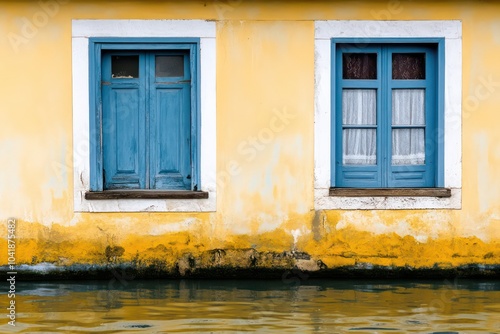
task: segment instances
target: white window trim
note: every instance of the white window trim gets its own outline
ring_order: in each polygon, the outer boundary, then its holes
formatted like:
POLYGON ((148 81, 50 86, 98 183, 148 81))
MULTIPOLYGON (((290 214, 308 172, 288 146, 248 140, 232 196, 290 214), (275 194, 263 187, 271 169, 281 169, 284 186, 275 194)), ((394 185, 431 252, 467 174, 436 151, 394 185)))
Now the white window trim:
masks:
POLYGON ((462 86, 462 25, 460 21, 335 21, 315 21, 315 94, 314 137, 314 195, 315 209, 461 209, 461 203, 462 173, 461 169, 462 135, 462 86), (360 43, 369 38, 437 38, 445 38, 445 86, 444 97, 445 101, 444 122, 444 186, 451 189, 451 198, 419 197, 335 197, 329 196, 331 165, 331 102, 330 98, 331 86, 331 38, 360 38, 360 43))
POLYGON ((74 212, 212 212, 216 210, 216 58, 215 23, 201 20, 72 20, 72 62, 73 84, 73 162, 74 184, 74 212), (89 41, 91 37, 193 37, 200 38, 200 73, 201 81, 200 85, 201 125, 201 157, 200 166, 201 190, 209 193, 209 199, 134 199, 86 200, 84 196, 85 192, 90 190, 90 163, 89 140, 90 136, 89 117, 89 41))

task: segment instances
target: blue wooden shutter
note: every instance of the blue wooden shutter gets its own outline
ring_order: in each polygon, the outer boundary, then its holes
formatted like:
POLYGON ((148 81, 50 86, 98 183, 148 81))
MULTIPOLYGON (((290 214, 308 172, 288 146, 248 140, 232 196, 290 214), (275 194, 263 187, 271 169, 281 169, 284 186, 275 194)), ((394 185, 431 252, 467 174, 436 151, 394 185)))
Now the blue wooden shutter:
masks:
MULTIPOLYGON (((436 48, 416 45, 413 46, 409 45, 402 46, 394 45, 387 48, 387 57, 388 61, 387 72, 387 110, 390 111, 387 115, 386 124, 388 124, 387 139, 388 146, 387 153, 387 164, 386 169, 388 170, 387 187, 432 187, 436 186, 435 179, 435 164, 438 144, 436 135, 437 113, 437 83, 436 48), (424 94, 424 102, 425 122, 423 126, 414 126, 413 129, 417 130, 424 131, 425 145, 425 160, 422 164, 410 165, 397 165, 391 164, 392 151, 394 150, 391 137, 394 125, 392 125, 392 116, 391 112, 394 112, 394 106, 392 106, 392 92, 397 89, 416 90, 421 90, 424 94), (425 55, 425 77, 417 79, 393 80, 391 70, 391 64, 392 54, 421 54, 425 55)), ((410 126, 402 126, 402 128, 410 129, 410 126)))
POLYGON ((142 189, 146 187, 146 168, 145 123, 146 101, 145 53, 133 53, 115 52, 102 55, 102 80, 101 84, 102 96, 102 132, 104 189, 142 189))
POLYGON ((332 127, 334 129, 335 147, 335 173, 336 187, 352 187, 367 188, 380 187, 382 175, 380 159, 381 143, 380 137, 382 129, 381 126, 381 86, 383 81, 381 75, 381 49, 377 46, 367 46, 361 49, 355 45, 345 44, 337 44, 334 60, 331 68, 335 68, 335 83, 333 87, 335 114, 332 127), (373 164, 365 165, 360 165, 344 164, 343 159, 343 140, 344 132, 351 130, 376 131, 376 160, 373 164), (374 92, 376 99, 374 112, 376 113, 376 124, 366 125, 354 125, 344 124, 343 119, 343 96, 344 92, 350 90, 369 90, 374 92), (370 76, 370 78, 348 78, 343 75, 343 58, 344 54, 354 55, 361 55, 368 54, 375 55, 375 71, 370 76))
POLYGON ((158 189, 191 189, 192 180, 191 155, 191 82, 192 77, 189 56, 189 52, 174 51, 170 52, 151 52, 148 57, 150 81, 150 117, 149 121, 150 137, 149 145, 150 155, 150 173, 149 180, 151 188, 158 189))

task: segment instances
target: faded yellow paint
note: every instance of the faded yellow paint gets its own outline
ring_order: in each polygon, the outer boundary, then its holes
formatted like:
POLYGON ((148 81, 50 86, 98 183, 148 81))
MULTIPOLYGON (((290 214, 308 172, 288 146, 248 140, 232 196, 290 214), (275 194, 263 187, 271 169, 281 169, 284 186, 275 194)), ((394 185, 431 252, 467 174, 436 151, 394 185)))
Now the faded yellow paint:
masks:
MULTIPOLYGON (((26 32, 26 22, 35 20, 43 9, 38 1, 11 2, 0 1, 0 30, 2 109, 0 113, 0 156, 2 164, 0 178, 0 219, 18 218, 17 263, 34 264, 44 262, 60 264, 121 262, 162 263, 171 267, 186 254, 199 256, 212 249, 237 250, 254 249, 259 252, 305 251, 329 267, 367 263, 377 265, 426 267, 436 265, 446 267, 470 263, 500 264, 500 138, 497 124, 500 99, 500 67, 497 60, 500 49, 500 5, 492 2, 428 2, 370 1, 353 3, 348 1, 273 2, 272 1, 126 1, 71 1, 60 5, 45 22, 40 21, 36 30, 26 32), (463 197, 461 210, 336 211, 314 212, 313 198, 314 44, 314 19, 418 20, 459 19, 463 24, 463 197), (235 169, 237 175, 221 178, 218 187, 217 213, 93 213, 77 214, 73 213, 72 146, 71 19, 208 19, 217 21, 217 170, 219 175, 235 169), (124 253, 111 259, 105 248, 120 246, 124 253), (493 81, 485 98, 478 98, 477 89, 484 91, 484 81, 493 81), (290 118, 277 125, 273 119, 279 113, 286 113, 290 118), (260 136, 270 139, 252 146, 252 140, 260 136)), ((0 249, 6 249, 6 238, 0 238, 0 249)), ((1 252, 0 263, 6 263, 6 252, 1 252)), ((6 236, 4 223, 1 234, 6 236)))

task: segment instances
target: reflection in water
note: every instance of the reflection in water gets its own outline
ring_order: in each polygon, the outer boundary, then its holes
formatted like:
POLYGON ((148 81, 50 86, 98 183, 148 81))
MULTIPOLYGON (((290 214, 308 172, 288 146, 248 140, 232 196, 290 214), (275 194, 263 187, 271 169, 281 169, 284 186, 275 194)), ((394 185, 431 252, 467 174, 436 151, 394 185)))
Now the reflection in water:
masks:
POLYGON ((407 333, 500 333, 500 281, 485 282, 460 280, 411 282, 407 281, 341 281, 335 280, 277 281, 181 280, 177 281, 155 280, 113 280, 100 282, 90 282, 18 283, 18 294, 16 294, 17 317, 16 328, 0 323, 0 332, 89 333, 237 333, 241 332, 276 333, 407 333))

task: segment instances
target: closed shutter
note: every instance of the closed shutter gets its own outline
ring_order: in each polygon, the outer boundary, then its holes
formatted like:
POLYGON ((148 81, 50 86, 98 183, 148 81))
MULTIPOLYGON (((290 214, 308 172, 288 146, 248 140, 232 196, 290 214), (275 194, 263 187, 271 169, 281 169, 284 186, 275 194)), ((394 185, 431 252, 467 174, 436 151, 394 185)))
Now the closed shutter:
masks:
POLYGON ((146 96, 145 53, 114 53, 103 55, 102 66, 102 132, 104 189, 144 189, 146 185, 146 153, 145 130, 146 96))
POLYGON ((102 133, 104 189, 191 189, 192 180, 191 123, 191 75, 188 51, 149 51, 137 52, 111 51, 103 54, 102 63, 102 133))

